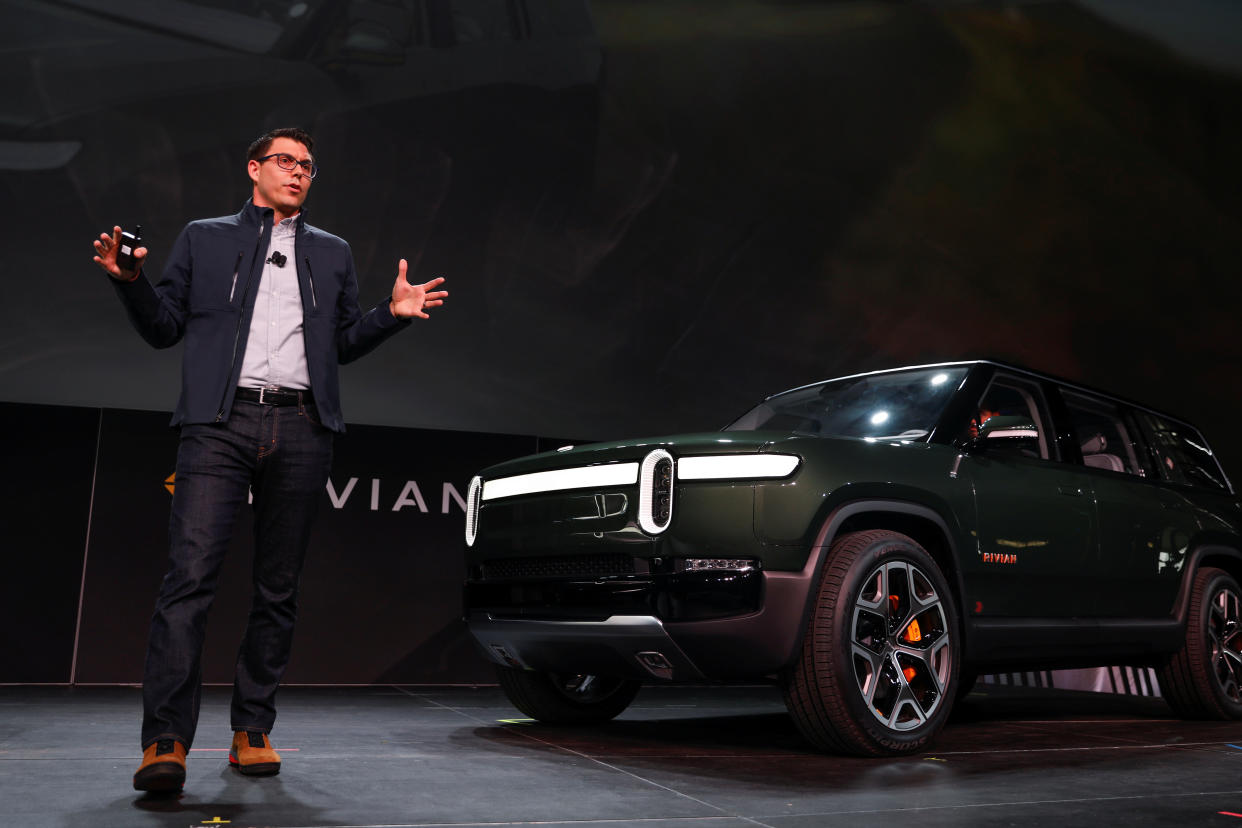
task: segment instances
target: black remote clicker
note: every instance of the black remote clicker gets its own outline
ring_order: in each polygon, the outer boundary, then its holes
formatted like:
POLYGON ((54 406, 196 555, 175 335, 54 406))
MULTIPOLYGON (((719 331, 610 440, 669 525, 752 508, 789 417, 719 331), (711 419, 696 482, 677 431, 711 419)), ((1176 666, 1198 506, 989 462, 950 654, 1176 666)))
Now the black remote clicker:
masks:
POLYGON ((142 225, 137 225, 136 229, 132 232, 124 230, 121 234, 119 247, 116 259, 118 267, 124 270, 133 270, 137 267, 133 253, 141 244, 142 225))

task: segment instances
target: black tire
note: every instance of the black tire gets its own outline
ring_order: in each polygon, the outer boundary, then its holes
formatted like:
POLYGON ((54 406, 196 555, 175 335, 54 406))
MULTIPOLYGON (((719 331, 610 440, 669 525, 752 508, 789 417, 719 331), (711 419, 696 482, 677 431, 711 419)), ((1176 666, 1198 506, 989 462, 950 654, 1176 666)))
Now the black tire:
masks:
POLYGON ((1192 586, 1184 641, 1180 650, 1158 669, 1159 684, 1165 699, 1176 714, 1188 719, 1242 719, 1242 630, 1239 625, 1242 612, 1242 591, 1236 579, 1223 570, 1206 567, 1197 572, 1192 586))
POLYGON ((639 691, 642 683, 636 680, 578 674, 561 674, 497 667, 499 683, 511 703, 527 716, 544 723, 578 725, 602 723, 613 719, 628 707, 639 691))
POLYGON ((866 756, 906 755, 920 751, 944 726, 955 697, 960 654, 957 614, 950 589, 935 561, 912 539, 896 532, 877 530, 847 534, 833 543, 804 638, 801 656, 784 682, 786 706, 799 729, 812 744, 827 751, 866 756))

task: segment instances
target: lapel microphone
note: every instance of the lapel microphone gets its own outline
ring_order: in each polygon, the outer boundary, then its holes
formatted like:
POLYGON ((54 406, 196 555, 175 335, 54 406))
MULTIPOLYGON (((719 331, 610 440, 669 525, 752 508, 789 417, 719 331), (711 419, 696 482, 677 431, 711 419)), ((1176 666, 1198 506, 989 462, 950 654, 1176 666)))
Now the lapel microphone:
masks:
POLYGON ((287 256, 278 251, 272 253, 270 257, 265 261, 268 263, 273 264, 278 267, 283 267, 287 260, 287 256))

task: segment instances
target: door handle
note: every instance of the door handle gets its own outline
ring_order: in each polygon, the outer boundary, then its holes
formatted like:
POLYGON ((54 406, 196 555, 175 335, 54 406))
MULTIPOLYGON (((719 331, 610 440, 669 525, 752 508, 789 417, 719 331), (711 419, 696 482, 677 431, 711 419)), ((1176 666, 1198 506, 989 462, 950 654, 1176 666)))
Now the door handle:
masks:
POLYGON ((1070 485, 1058 485, 1058 492, 1061 494, 1071 496, 1082 496, 1084 493, 1081 487, 1070 485))

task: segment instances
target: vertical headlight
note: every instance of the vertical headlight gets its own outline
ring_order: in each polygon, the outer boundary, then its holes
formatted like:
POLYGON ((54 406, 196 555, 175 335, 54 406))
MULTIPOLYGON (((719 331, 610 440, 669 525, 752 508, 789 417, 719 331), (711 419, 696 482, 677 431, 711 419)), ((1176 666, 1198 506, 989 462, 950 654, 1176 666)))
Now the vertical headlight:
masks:
POLYGON ((477 536, 479 511, 482 491, 482 479, 476 475, 470 482, 466 500, 465 538, 467 546, 472 546, 477 536))
POLYGON ((654 450, 645 457, 640 466, 639 483, 639 507, 638 518, 641 529, 650 534, 658 534, 667 529, 670 524, 673 506, 674 458, 665 450, 654 450))

